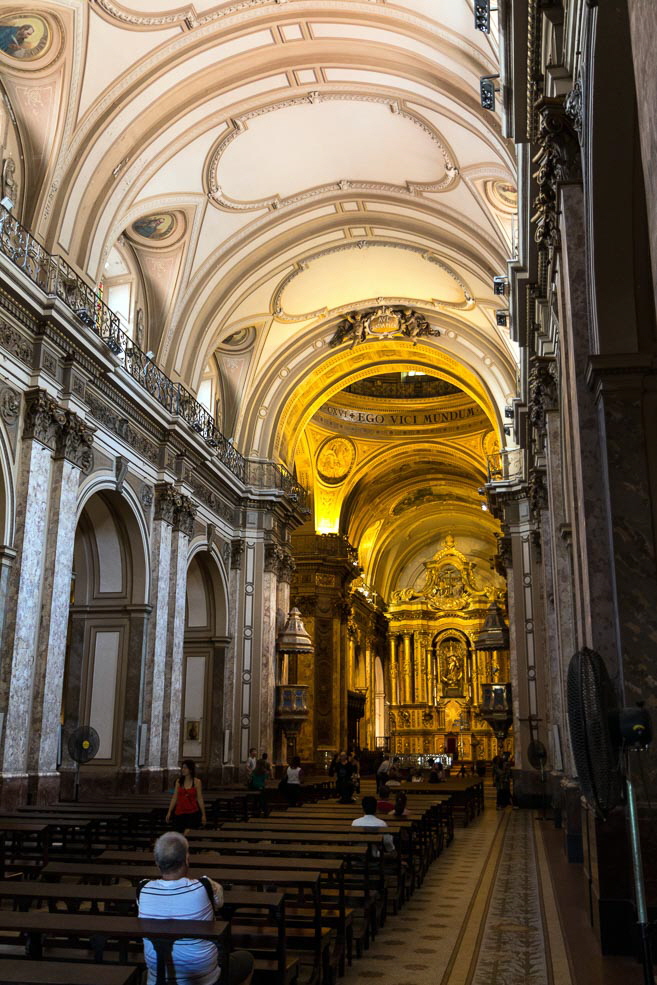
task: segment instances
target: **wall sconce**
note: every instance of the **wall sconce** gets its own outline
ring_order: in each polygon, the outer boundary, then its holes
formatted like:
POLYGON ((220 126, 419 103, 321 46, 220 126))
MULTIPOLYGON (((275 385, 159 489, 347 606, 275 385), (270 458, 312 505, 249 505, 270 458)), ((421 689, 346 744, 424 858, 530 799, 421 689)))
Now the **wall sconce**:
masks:
POLYGON ((496 325, 499 327, 506 327, 508 319, 508 312, 504 309, 500 309, 495 311, 496 321, 496 325))
POLYGON ((494 75, 480 77, 480 99, 482 108, 486 110, 495 111, 496 106, 495 93, 501 90, 494 85, 494 80, 499 78, 499 74, 494 75))

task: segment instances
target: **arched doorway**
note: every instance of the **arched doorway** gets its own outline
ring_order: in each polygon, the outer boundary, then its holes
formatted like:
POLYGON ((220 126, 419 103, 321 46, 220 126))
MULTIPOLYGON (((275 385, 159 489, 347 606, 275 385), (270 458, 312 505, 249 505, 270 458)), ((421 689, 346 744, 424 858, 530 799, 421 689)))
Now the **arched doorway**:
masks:
POLYGON ((74 765, 65 746, 68 735, 80 725, 91 725, 99 733, 100 745, 96 758, 81 772, 80 793, 92 780, 95 797, 105 787, 115 789, 132 784, 137 764, 137 740, 141 678, 146 612, 146 567, 141 534, 135 517, 124 499, 116 492, 105 490, 93 494, 83 508, 76 528, 62 710, 64 738, 62 754, 62 794, 71 795, 74 765))
POLYGON ((181 757, 195 760, 209 782, 220 782, 224 758, 224 664, 228 607, 226 589, 216 561, 209 551, 200 551, 193 556, 188 567, 187 578, 183 659, 183 719, 181 731, 181 757))

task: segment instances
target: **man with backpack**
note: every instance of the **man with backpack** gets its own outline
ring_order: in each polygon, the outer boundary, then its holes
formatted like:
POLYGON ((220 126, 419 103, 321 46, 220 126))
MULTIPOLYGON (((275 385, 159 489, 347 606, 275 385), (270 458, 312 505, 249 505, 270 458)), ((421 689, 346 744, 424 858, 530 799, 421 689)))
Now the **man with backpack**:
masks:
MULTIPOLYGON (((150 919, 214 920, 215 910, 223 905, 223 891, 220 885, 207 877, 189 878, 189 846, 185 837, 176 832, 167 832, 157 840, 154 850, 155 862, 160 872, 160 878, 143 882, 138 891, 139 917, 150 919)), ((198 939, 175 941, 170 949, 165 943, 167 950, 164 961, 160 955, 160 973, 158 977, 158 949, 163 945, 144 938, 144 951, 148 974, 147 985, 163 985, 167 980, 165 968, 174 965, 176 985, 218 985, 221 973, 216 946, 210 941, 198 939)), ((253 958, 248 951, 235 951, 230 956, 228 980, 221 985, 249 985, 253 971, 253 958)))

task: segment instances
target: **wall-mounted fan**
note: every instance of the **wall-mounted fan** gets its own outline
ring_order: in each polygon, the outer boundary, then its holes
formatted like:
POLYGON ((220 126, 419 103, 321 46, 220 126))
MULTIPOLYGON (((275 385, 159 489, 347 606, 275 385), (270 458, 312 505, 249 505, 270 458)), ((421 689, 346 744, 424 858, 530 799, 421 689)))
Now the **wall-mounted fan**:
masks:
POLYGON ((100 748, 100 739, 96 730, 90 726, 79 726, 71 732, 68 738, 67 746, 69 755, 76 765, 75 780, 75 793, 74 798, 77 803, 79 797, 79 774, 80 766, 94 758, 100 748))
POLYGON ((640 843, 637 819, 636 800, 629 767, 629 757, 632 752, 638 754, 650 744, 652 737, 651 721, 647 710, 640 706, 625 708, 619 707, 615 690, 600 654, 584 647, 572 657, 568 668, 567 691, 571 743, 582 793, 600 819, 605 820, 612 809, 622 803, 627 803, 638 924, 640 932, 645 985, 654 985, 640 843))

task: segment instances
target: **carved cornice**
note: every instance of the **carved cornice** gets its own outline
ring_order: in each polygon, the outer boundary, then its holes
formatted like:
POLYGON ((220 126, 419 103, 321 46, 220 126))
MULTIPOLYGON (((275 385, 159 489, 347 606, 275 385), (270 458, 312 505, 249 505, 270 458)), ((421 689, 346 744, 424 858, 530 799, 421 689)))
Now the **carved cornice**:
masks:
POLYGON ((540 248, 550 251, 558 244, 557 196, 559 183, 581 181, 581 152, 578 138, 571 119, 566 111, 564 98, 559 97, 542 98, 537 105, 539 121, 538 128, 538 138, 539 149, 533 160, 539 167, 534 175, 539 189, 534 205, 534 214, 531 220, 535 223, 534 238, 540 248))
POLYGON ((144 437, 133 427, 128 418, 121 415, 94 395, 88 395, 88 403, 89 411, 98 424, 116 435, 154 465, 158 463, 158 450, 157 446, 144 437))

